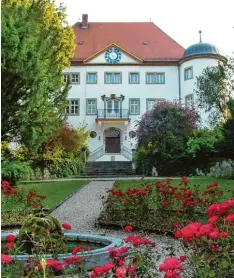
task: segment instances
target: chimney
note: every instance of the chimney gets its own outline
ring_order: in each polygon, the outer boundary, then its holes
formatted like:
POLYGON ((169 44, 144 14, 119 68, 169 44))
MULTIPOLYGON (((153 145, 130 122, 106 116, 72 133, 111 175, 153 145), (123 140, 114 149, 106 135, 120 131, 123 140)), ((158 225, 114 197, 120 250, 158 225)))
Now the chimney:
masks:
POLYGON ((83 13, 82 18, 81 28, 88 28, 88 14, 84 14, 83 13))

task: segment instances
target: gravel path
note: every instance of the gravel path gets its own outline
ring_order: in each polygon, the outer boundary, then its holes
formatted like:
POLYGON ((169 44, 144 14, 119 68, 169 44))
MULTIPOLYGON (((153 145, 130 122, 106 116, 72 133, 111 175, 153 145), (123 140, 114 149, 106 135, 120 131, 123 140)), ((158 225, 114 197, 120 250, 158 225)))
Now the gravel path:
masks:
MULTIPOLYGON (((75 194, 58 208, 52 212, 52 215, 58 219, 62 223, 67 223, 71 224, 73 232, 86 233, 90 233, 98 235, 103 235, 124 238, 126 237, 126 233, 120 230, 106 229, 100 228, 95 224, 98 218, 103 207, 102 202, 101 196, 108 196, 107 190, 112 188, 114 181, 92 181, 84 187, 75 194)), ((165 255, 169 253, 173 250, 177 250, 174 252, 179 255, 184 253, 179 242, 170 237, 162 235, 152 234, 146 234, 149 238, 157 243, 157 247, 161 254, 165 253, 165 255)), ((135 232, 136 236, 141 234, 139 232, 135 232)))
POLYGON ((102 205, 101 196, 107 194, 106 191, 112 188, 114 181, 92 181, 81 189, 64 203, 52 212, 52 215, 58 219, 62 223, 69 223, 72 227, 72 232, 87 233, 96 233, 95 227, 95 223, 102 209, 102 205))

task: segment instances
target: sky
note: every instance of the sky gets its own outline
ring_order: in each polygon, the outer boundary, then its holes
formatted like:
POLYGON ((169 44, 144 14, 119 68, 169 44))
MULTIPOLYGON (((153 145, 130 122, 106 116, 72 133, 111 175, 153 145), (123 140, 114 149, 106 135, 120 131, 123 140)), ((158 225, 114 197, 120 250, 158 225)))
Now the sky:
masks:
POLYGON ((69 24, 72 25, 81 20, 83 14, 88 14, 88 18, 89 22, 153 22, 166 33, 181 45, 186 48, 195 43, 199 42, 199 30, 202 30, 202 41, 214 44, 219 50, 222 55, 230 55, 234 56, 234 0, 186 0, 135 0, 72 0, 55 0, 55 4, 63 3, 67 8, 67 19, 69 24))

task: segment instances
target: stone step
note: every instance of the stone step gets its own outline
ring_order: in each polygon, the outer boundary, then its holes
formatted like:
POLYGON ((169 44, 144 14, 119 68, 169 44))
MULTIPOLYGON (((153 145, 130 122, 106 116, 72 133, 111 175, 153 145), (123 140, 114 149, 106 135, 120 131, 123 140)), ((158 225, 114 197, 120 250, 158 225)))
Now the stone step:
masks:
POLYGON ((102 177, 111 176, 125 176, 134 175, 134 172, 132 168, 132 162, 130 161, 112 161, 108 162, 104 161, 99 161, 101 162, 87 162, 84 172, 85 175, 90 176, 104 176, 102 177))

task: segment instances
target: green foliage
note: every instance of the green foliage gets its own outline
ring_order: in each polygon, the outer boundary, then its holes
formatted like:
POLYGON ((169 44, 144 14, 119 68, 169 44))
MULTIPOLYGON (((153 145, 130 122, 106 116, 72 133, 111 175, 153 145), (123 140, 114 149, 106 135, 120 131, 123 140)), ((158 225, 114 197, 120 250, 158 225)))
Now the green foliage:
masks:
POLYGON ((86 149, 86 155, 88 155, 88 151, 87 140, 89 136, 89 132, 85 126, 78 129, 74 129, 67 124, 59 128, 56 135, 49 138, 41 147, 35 159, 35 167, 40 166, 42 169, 47 168, 51 175, 55 175, 57 177, 66 177, 79 176, 82 171, 83 171, 85 158, 81 157, 83 156, 82 152, 86 149))
POLYGON ((18 160, 12 161, 11 161, 3 159, 1 161, 1 176, 2 180, 29 180, 33 175, 33 171, 29 163, 27 162, 23 162, 18 160))
POLYGON ((194 158, 198 152, 210 152, 214 153, 217 152, 216 146, 218 142, 219 142, 223 139, 221 127, 217 126, 216 128, 212 129, 206 129, 208 128, 198 130, 194 132, 192 136, 189 139, 187 143, 187 147, 188 153, 193 154, 194 158))
POLYGON ((34 214, 30 214, 25 220, 22 227, 19 231, 19 234, 17 238, 17 246, 21 252, 23 251, 29 254, 34 253, 50 253, 54 254, 65 253, 67 249, 65 239, 64 239, 61 226, 58 220, 50 215, 43 212, 39 212, 34 214), (51 232, 46 232, 44 231, 49 228, 51 232))
POLYGON ((198 107, 205 110, 205 112, 210 112, 209 116, 209 120, 212 125, 216 123, 227 119, 227 105, 226 107, 227 102, 231 96, 233 91, 234 85, 234 58, 229 58, 228 62, 224 63, 220 62, 218 66, 212 67, 208 67, 204 69, 201 76, 197 77, 196 87, 195 90, 197 97, 197 101, 198 107))
POLYGON ((70 65, 70 61, 75 47, 73 30, 66 21, 65 10, 63 6, 56 7, 54 2, 47 0, 38 0, 34 1, 26 0, 4 0, 2 3, 2 84, 2 140, 10 141, 15 140, 26 146, 31 153, 35 152, 39 146, 51 136, 64 117, 64 113, 67 102, 67 93, 69 88, 69 84, 64 85, 62 75, 63 70, 70 65))
POLYGON ((224 123, 222 131, 223 135, 223 141, 222 139, 218 147, 220 152, 223 157, 233 159, 234 161, 234 99, 229 99, 231 100, 227 103, 228 111, 228 118, 226 122, 224 123))
POLYGON ((136 154, 136 161, 138 169, 145 170, 144 174, 151 174, 152 165, 156 167, 160 175, 182 175, 187 174, 190 172, 188 160, 189 156, 186 152, 186 145, 189 137, 197 127, 198 115, 194 109, 183 107, 176 103, 165 102, 161 102, 153 107, 153 109, 145 113, 139 123, 138 128, 138 134, 139 142, 136 154))

